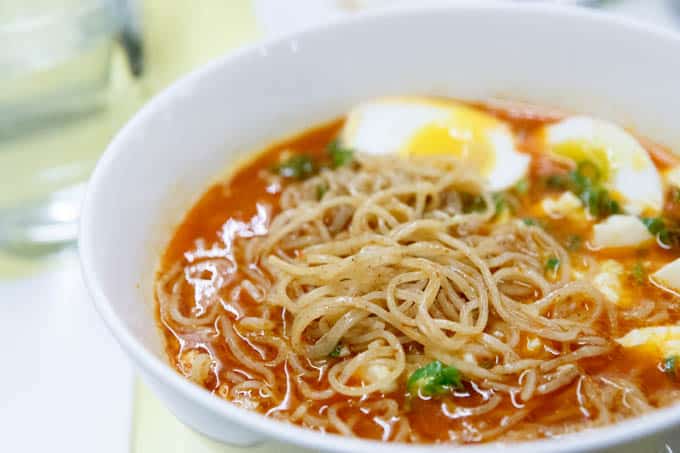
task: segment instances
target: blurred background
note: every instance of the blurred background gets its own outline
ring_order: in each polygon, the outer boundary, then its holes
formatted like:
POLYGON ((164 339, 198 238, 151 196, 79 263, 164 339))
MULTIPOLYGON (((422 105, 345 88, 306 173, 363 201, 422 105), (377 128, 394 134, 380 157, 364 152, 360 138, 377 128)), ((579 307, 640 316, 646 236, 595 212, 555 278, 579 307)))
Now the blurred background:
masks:
MULTIPOLYGON (((112 136, 147 100, 177 78, 205 62, 245 44, 365 11, 453 0, 0 0, 0 325, 2 368, 0 379, 0 451, 199 452, 231 452, 242 451, 217 445, 185 429, 135 379, 132 369, 93 310, 80 276, 75 245, 80 204, 89 174, 112 136)), ((628 16, 672 29, 680 29, 680 0, 556 0, 543 3, 600 9, 606 13, 628 16)), ((631 447, 630 451, 680 451, 680 441, 665 439, 631 447)), ((288 451, 284 446, 267 444, 247 451, 288 451)), ((518 3, 540 0, 514 0, 518 3)))

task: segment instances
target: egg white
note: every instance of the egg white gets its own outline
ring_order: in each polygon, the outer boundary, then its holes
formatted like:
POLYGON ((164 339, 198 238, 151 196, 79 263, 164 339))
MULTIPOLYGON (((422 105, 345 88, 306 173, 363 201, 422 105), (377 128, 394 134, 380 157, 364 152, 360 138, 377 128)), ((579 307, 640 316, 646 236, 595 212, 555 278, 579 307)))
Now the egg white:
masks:
POLYGON ((385 98, 362 104, 351 111, 341 135, 344 144, 360 152, 377 155, 397 154, 403 156, 417 156, 450 154, 477 165, 490 190, 497 191, 509 188, 525 176, 529 168, 530 157, 517 151, 513 134, 508 125, 488 114, 457 102, 414 97, 385 98), (413 150, 413 140, 418 140, 417 148, 413 150), (443 127, 448 136, 440 136, 443 127), (451 150, 445 147, 451 141, 451 150))
POLYGON ((662 359, 674 355, 680 355, 680 326, 676 325, 645 327, 631 330, 627 334, 615 340, 625 348, 636 348, 645 351, 662 359))
POLYGON ((543 130, 545 144, 551 152, 564 158, 575 160, 591 160, 605 175, 605 186, 622 200, 622 206, 625 212, 637 215, 643 214, 654 215, 661 211, 663 203, 663 191, 661 179, 657 169, 646 151, 635 138, 620 127, 609 122, 585 116, 573 116, 547 126, 543 130))
POLYGON ((677 295, 680 295, 680 258, 678 258, 673 261, 665 265, 654 273, 651 277, 651 280, 659 287, 677 295))

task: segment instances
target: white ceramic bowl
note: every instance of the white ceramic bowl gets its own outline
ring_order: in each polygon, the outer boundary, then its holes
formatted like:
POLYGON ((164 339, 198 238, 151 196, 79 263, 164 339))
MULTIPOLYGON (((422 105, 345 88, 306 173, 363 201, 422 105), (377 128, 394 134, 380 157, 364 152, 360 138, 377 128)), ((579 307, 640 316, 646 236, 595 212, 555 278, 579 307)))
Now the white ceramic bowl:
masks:
MULTIPOLYGON (((657 29, 577 9, 493 4, 439 7, 376 13, 255 45, 219 59, 179 81, 153 100, 120 132, 101 159, 91 179, 82 215, 80 245, 83 271, 98 310, 147 383, 179 419, 201 433, 224 442, 245 445, 272 438, 325 451, 392 453, 411 451, 458 451, 458 447, 388 444, 317 433, 281 423, 231 405, 183 379, 166 363, 152 310, 152 281, 158 257, 176 224, 199 195, 242 153, 254 151, 273 141, 338 116, 360 100, 387 94, 421 94, 477 99, 500 96, 554 106, 610 118, 680 150, 680 37, 657 29)), ((496 444, 460 448, 465 452, 546 452, 585 451, 623 443, 680 424, 680 405, 609 427, 545 441, 503 446, 496 444)))

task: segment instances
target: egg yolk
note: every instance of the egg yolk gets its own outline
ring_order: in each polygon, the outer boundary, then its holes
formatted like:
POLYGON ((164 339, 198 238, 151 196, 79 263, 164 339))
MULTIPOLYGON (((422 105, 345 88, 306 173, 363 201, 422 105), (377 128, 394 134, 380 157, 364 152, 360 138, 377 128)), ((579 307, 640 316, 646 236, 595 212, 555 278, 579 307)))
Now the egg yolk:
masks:
POLYGON ((493 118, 470 109, 462 108, 456 108, 446 120, 428 124, 420 128, 400 151, 400 155, 411 156, 452 156, 460 159, 480 170, 482 174, 487 175, 492 172, 495 162, 495 149, 490 140, 490 133, 501 126, 499 122, 493 118))
POLYGON ((599 170, 601 179, 608 180, 610 173, 610 160, 606 148, 595 144, 584 141, 575 140, 573 141, 567 141, 553 145, 551 149, 554 154, 571 159, 575 162, 582 162, 587 161, 592 163, 599 170))

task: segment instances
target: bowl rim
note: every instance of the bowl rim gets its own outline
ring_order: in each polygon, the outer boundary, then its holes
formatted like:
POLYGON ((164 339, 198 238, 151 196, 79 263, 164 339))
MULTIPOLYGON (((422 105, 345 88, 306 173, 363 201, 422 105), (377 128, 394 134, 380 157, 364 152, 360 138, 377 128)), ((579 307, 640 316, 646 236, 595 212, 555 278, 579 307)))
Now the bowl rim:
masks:
POLYGON ((140 369, 193 404, 197 404, 238 426, 243 426, 264 439, 273 439, 300 446, 338 452, 357 451, 372 451, 376 453, 459 451, 463 453, 499 451, 531 453, 580 451, 614 446, 680 425, 680 404, 655 410, 641 417, 635 417, 604 427, 584 430, 554 438, 512 442, 497 441, 478 445, 448 444, 411 444, 352 438, 336 434, 322 433, 266 417, 261 414, 229 404, 181 376, 163 360, 148 349, 134 335, 116 313, 94 270, 96 235, 92 227, 97 210, 96 194, 108 179, 109 167, 122 154, 128 152, 125 145, 138 128, 146 124, 147 120, 172 103, 181 93, 224 66, 238 64, 239 60, 254 54, 266 55, 268 48, 289 42, 314 39, 317 34, 340 33, 353 26, 410 14, 430 15, 439 13, 480 12, 488 11, 492 14, 514 15, 539 14, 554 20, 588 21, 617 27, 623 32, 636 33, 649 39, 657 39, 680 49, 680 33, 652 24, 578 7, 537 4, 511 4, 495 2, 482 3, 469 1, 455 4, 429 4, 370 11, 347 18, 332 20, 298 31, 257 41, 215 59, 183 76, 147 102, 115 136, 99 160, 88 184, 82 207, 78 244, 82 274, 96 309, 117 341, 140 369))

